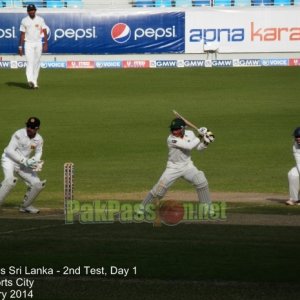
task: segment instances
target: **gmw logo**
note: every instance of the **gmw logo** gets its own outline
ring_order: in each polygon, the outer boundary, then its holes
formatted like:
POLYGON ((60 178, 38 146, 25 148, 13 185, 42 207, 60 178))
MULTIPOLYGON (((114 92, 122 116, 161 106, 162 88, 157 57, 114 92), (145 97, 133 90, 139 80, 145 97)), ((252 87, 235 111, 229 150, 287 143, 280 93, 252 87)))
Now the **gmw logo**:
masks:
POLYGON ((173 38, 177 36, 176 33, 176 26, 173 26, 165 28, 161 27, 155 28, 150 27, 146 28, 143 28, 139 27, 133 30, 126 24, 124 23, 117 23, 112 27, 111 34, 112 39, 116 42, 121 44, 127 42, 133 34, 133 39, 136 41, 142 38, 152 39, 156 41, 163 38, 173 38))

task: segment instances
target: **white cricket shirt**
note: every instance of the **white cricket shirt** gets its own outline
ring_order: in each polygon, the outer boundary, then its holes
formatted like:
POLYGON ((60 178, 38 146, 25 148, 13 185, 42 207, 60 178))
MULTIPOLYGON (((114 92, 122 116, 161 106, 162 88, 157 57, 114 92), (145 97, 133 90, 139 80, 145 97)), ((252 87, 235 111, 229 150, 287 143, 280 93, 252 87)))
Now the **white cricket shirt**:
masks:
POLYGON ((22 19, 20 27, 20 31, 25 33, 25 41, 31 43, 41 42, 42 40, 42 35, 43 29, 46 29, 46 25, 43 18, 36 15, 34 19, 32 19, 28 16, 22 19))
POLYGON ((199 138, 195 136, 194 132, 189 130, 185 130, 185 133, 183 138, 177 137, 171 134, 169 136, 167 139, 167 144, 169 149, 168 160, 167 166, 170 167, 177 165, 183 165, 187 164, 191 162, 191 150, 197 147, 197 150, 202 150, 206 148, 206 147, 202 142, 201 143, 199 138))
POLYGON ((34 157, 37 162, 41 160, 43 145, 43 139, 37 132, 34 138, 30 139, 27 134, 26 128, 22 128, 24 129, 20 129, 13 134, 10 141, 8 145, 4 150, 4 155, 11 159, 15 162, 20 163, 21 160, 25 158, 27 159, 31 157, 32 152, 36 152, 35 153, 34 157))

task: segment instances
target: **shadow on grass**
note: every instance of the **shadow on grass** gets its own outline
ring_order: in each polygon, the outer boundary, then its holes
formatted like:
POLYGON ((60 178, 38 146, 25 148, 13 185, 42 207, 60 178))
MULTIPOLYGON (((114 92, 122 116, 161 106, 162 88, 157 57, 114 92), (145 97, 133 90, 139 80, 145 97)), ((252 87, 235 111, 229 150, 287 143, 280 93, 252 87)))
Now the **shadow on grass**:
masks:
POLYGON ((21 82, 6 82, 6 85, 11 87, 15 87, 25 89, 30 89, 27 83, 21 82))
POLYGON ((277 203, 282 204, 284 204, 285 206, 287 199, 272 198, 266 198, 266 200, 277 203))

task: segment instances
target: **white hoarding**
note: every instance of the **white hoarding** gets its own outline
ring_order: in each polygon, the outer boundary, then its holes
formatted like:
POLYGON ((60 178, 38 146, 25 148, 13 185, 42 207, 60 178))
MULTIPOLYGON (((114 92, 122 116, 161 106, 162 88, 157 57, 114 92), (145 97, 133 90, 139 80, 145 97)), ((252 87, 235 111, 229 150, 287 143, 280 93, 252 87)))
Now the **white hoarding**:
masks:
POLYGON ((206 50, 212 49, 222 53, 255 52, 300 52, 300 7, 292 6, 294 7, 262 7, 236 8, 231 7, 227 8, 204 8, 186 11, 185 44, 185 53, 202 53, 206 50))

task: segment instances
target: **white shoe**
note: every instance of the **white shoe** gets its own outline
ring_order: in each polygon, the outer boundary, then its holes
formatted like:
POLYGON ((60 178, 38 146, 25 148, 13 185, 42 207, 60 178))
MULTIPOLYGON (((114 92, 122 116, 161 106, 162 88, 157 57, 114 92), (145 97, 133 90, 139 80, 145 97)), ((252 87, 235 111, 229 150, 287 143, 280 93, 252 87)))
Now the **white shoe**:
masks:
POLYGON ((291 200, 289 200, 285 202, 287 206, 288 205, 292 206, 295 205, 300 205, 300 203, 297 201, 291 200))
POLYGON ((36 89, 40 88, 39 87, 36 83, 33 88, 36 89))
POLYGON ((21 206, 23 207, 20 207, 19 211, 25 213, 27 213, 36 214, 40 212, 40 210, 31 205, 26 207, 21 206))

